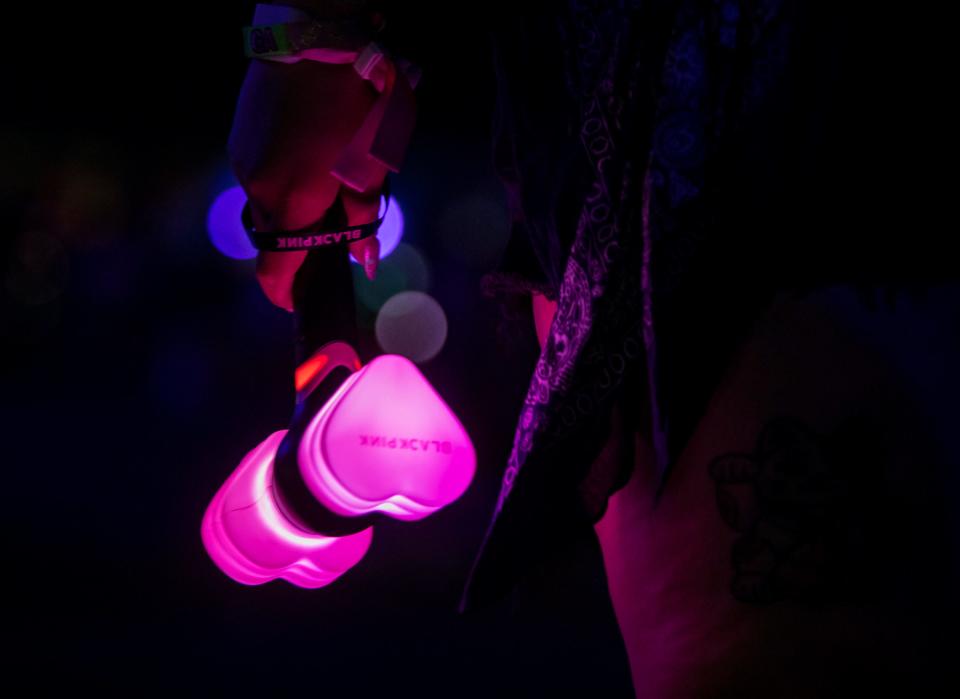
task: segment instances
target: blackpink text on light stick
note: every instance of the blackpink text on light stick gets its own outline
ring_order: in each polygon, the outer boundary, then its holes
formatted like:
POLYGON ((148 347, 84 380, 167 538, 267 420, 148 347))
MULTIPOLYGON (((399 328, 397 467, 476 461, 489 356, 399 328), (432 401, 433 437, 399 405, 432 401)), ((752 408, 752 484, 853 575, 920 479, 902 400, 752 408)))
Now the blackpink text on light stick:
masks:
POLYGON ((401 520, 417 520, 456 500, 469 485, 475 471, 475 454, 467 433, 454 414, 410 360, 399 355, 378 356, 361 370, 347 379, 327 405, 312 419, 301 440, 298 455, 304 480, 315 497, 334 512, 348 516, 377 511, 401 520))

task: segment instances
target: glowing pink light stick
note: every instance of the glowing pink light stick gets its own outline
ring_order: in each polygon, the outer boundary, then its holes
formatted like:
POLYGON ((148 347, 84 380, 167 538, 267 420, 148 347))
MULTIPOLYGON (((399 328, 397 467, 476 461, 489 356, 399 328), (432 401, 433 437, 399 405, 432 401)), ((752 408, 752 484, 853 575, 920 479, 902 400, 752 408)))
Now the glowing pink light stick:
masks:
MULTIPOLYGON (((371 222, 352 227, 333 206, 318 230, 313 226, 295 231, 261 231, 254 226, 247 205, 240 216, 255 249, 272 251, 311 250, 296 276, 294 292, 302 361, 296 372, 297 408, 289 430, 276 432, 248 454, 210 502, 201 527, 203 542, 212 559, 230 578, 250 586, 281 578, 304 588, 327 586, 363 558, 372 540, 372 518, 420 519, 457 499, 469 485, 475 470, 475 453, 465 429, 411 361, 395 355, 380 356, 364 367, 350 345, 336 341, 309 352, 331 336, 343 337, 353 323, 352 312, 329 304, 351 279, 347 258, 333 247, 376 233, 387 212, 371 222), (332 229, 327 218, 342 218, 332 229)), ((397 173, 416 120, 413 95, 420 71, 408 61, 393 58, 372 41, 344 46, 340 34, 328 32, 296 8, 259 4, 252 25, 244 30, 247 55, 286 62, 305 59, 336 63, 353 62, 357 72, 381 94, 330 173, 357 191, 366 191, 380 164, 397 173)), ((385 179, 383 192, 389 203, 389 186, 385 179)))
MULTIPOLYGON (((310 419, 297 447, 297 463, 301 479, 318 503, 341 516, 350 517, 379 513, 400 520, 419 520, 456 500, 468 488, 475 471, 476 455, 466 430, 411 360, 398 355, 381 355, 362 367, 349 344, 328 343, 303 363, 297 373, 298 399, 300 403, 339 366, 353 371, 310 419)), ((345 536, 328 536, 312 530, 287 512, 279 495, 273 469, 277 450, 288 431, 277 431, 247 455, 214 498, 203 517, 202 538, 211 558, 229 577, 251 586, 281 577, 300 587, 315 588, 331 583, 363 558, 372 540, 372 526, 345 536)))
POLYGON ((333 511, 347 516, 379 511, 401 520, 418 520, 458 498, 470 483, 475 469, 475 454, 467 433, 456 417, 410 360, 399 355, 381 355, 345 381, 325 407, 310 422, 300 442, 298 455, 306 484, 316 498, 333 511))

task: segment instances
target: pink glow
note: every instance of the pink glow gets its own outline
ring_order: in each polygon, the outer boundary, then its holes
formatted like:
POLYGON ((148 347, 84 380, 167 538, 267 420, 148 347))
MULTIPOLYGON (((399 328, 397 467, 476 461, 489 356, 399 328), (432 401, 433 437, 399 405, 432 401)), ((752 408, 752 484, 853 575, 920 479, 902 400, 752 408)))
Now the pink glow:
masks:
MULTIPOLYGON (((328 343, 302 364, 304 385, 296 397, 299 402, 337 365, 356 368, 310 421, 298 445, 297 458, 306 486, 322 504, 341 515, 356 516, 375 511, 403 520, 419 520, 456 500, 468 487, 475 473, 476 458, 472 443, 462 424, 412 362, 399 355, 380 355, 364 367, 351 346, 344 342, 328 343)), ((277 431, 248 453, 216 494, 205 512, 201 529, 204 544, 213 561, 233 580, 254 586, 280 577, 303 588, 319 588, 331 582, 362 560, 372 541, 372 526, 350 536, 332 537, 309 532, 288 520, 277 506, 273 490, 273 469, 276 452, 287 431, 277 431)))
POLYGON ((220 569, 237 582, 254 586, 280 577, 302 588, 317 588, 327 585, 359 562, 368 550, 372 537, 372 527, 346 537, 329 537, 305 532, 293 525, 279 511, 272 495, 272 471, 276 450, 287 431, 283 430, 274 433, 247 454, 238 467, 216 494, 205 512, 201 529, 202 538, 208 553, 220 569))
POLYGON ((463 426, 411 360, 398 355, 381 355, 350 377, 309 424, 300 443, 298 457, 305 482, 316 497, 331 510, 347 516, 377 511, 402 520, 421 519, 454 501, 465 491, 475 472, 475 451, 463 426))

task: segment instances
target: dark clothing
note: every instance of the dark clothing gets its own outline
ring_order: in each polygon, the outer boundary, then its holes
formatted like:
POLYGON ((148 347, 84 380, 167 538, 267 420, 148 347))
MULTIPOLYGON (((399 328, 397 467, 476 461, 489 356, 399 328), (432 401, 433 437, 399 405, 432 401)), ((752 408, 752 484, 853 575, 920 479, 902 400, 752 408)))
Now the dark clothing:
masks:
POLYGON ((566 534, 600 519, 605 498, 626 479, 608 479, 612 489, 588 503, 582 485, 606 435, 612 406, 619 400, 654 445, 657 463, 636 466, 656 469, 662 488, 735 348, 776 292, 840 281, 872 282, 884 277, 896 259, 878 241, 866 213, 891 194, 891 159, 876 147, 875 136, 897 132, 879 86, 887 77, 874 63, 884 55, 867 45, 873 34, 850 9, 792 0, 630 0, 618 3, 575 0, 561 3, 540 2, 504 16, 494 33, 498 94, 494 160, 506 188, 514 230, 500 267, 484 279, 484 289, 492 296, 538 290, 558 302, 557 313, 524 402, 495 512, 460 605, 463 611, 505 594, 539 558, 563 546, 566 534))

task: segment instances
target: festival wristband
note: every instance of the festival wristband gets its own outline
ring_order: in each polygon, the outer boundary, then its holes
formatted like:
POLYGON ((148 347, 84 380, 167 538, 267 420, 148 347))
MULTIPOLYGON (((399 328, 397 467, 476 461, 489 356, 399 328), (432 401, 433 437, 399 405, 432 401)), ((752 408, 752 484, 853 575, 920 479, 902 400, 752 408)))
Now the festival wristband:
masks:
POLYGON ((323 49, 342 52, 358 52, 371 41, 371 34, 368 23, 355 19, 332 22, 300 21, 243 27, 244 49, 246 57, 261 58, 295 55, 313 49, 323 49))

